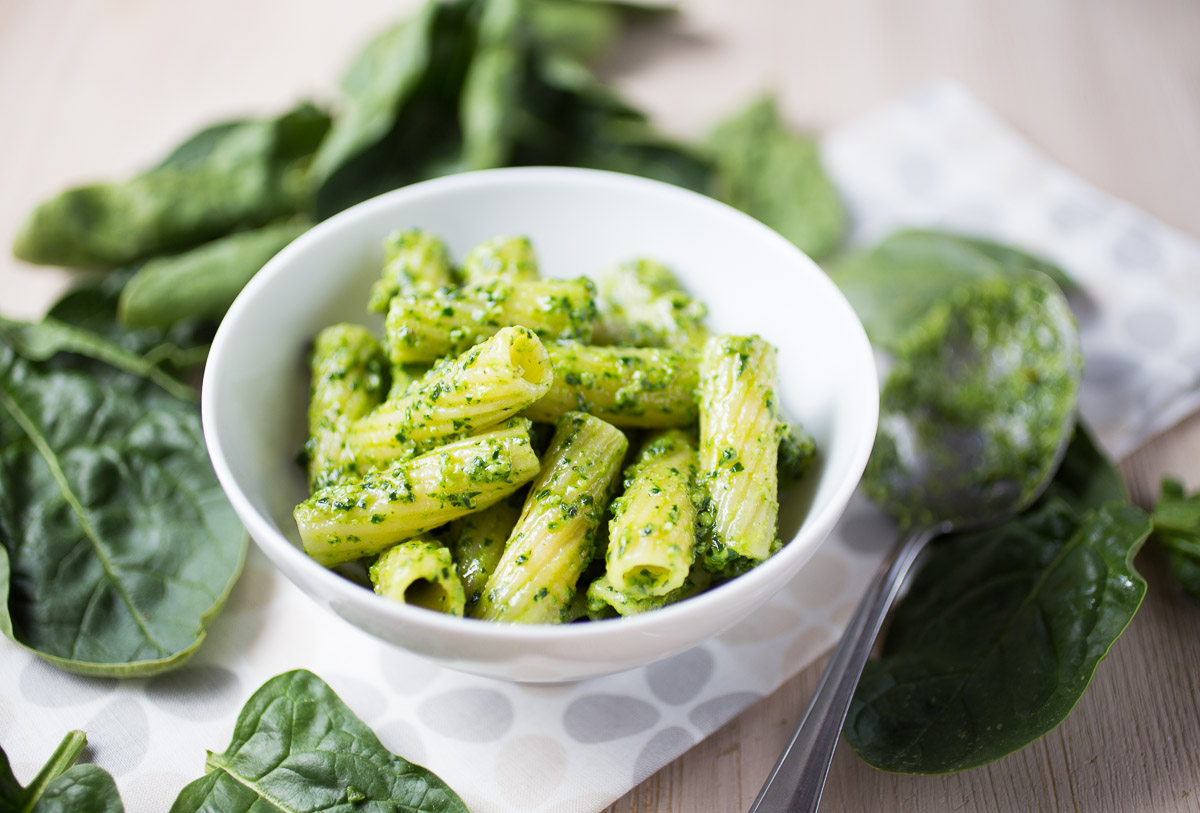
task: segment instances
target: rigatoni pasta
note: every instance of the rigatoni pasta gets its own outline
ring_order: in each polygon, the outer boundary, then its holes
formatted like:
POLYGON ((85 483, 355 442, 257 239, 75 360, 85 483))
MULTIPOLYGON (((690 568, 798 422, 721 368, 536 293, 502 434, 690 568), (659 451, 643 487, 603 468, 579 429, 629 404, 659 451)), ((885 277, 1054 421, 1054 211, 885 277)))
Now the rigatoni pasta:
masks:
POLYGON ((548 340, 571 338, 587 341, 590 337, 597 317, 593 285, 587 280, 536 280, 520 283, 499 279, 455 289, 443 289, 434 293, 399 296, 391 300, 385 326, 392 364, 433 361, 449 354, 457 354, 507 326, 522 325, 548 340))
POLYGON ((695 423, 698 413, 695 395, 699 372, 698 353, 686 350, 593 346, 571 343, 557 343, 547 347, 554 378, 546 395, 529 406, 524 414, 536 421, 553 421, 570 410, 584 411, 619 426, 649 428, 688 426, 695 423))
POLYGON ((687 431, 671 430, 651 435, 643 446, 635 463, 625 473, 625 492, 612 503, 606 566, 607 582, 617 591, 636 598, 663 596, 682 586, 694 560, 695 523, 696 509, 693 503, 698 463, 696 440, 687 431))
POLYGON ((391 545, 433 529, 476 510, 483 509, 508 496, 538 474, 540 464, 530 445, 528 421, 517 418, 498 428, 445 445, 401 463, 387 471, 368 474, 359 481, 331 486, 319 491, 295 508, 294 514, 305 551, 318 562, 328 566, 378 554, 391 545))
POLYGON ((464 588, 457 574, 452 556, 448 549, 431 538, 423 537, 401 542, 386 550, 369 569, 369 577, 376 593, 392 600, 458 616, 463 616, 465 604, 464 588))
POLYGON ((425 609, 508 623, 562 623, 634 615, 681 601, 749 570, 778 550, 778 483, 801 476, 815 453, 811 436, 781 420, 775 394, 775 349, 758 336, 710 335, 704 323, 706 308, 683 289, 669 269, 647 258, 623 264, 603 275, 599 297, 589 279, 542 279, 533 247, 525 237, 498 237, 475 246, 458 269, 440 239, 416 230, 392 234, 385 247, 385 269, 372 291, 370 309, 387 313, 382 343, 365 328, 340 324, 321 333, 315 341, 307 455, 311 496, 294 510, 303 546, 315 560, 375 589, 382 596, 425 609), (638 454, 628 460, 630 431, 638 454))
POLYGON ((779 418, 775 400, 776 349, 759 337, 719 335, 706 340, 700 366, 700 469, 712 506, 711 543, 718 557, 726 551, 761 562, 769 556, 775 543, 778 508, 777 455, 784 427, 779 418))
POLYGON ((383 404, 350 425, 347 435, 364 469, 377 468, 506 420, 545 395, 551 385, 552 375, 547 353, 540 340, 525 327, 507 327, 455 359, 442 361, 417 382, 410 384, 404 394, 383 404))
POLYGON ((610 493, 629 443, 621 430, 593 416, 571 411, 559 419, 539 477, 534 481, 517 523, 472 615, 482 619, 524 623, 553 623, 562 621, 574 598, 580 576, 592 558, 596 530, 603 518, 610 493))
POLYGON ((316 337, 310 357, 311 385, 308 418, 309 433, 303 455, 307 462, 309 489, 313 491, 357 475, 356 454, 347 444, 347 436, 352 423, 379 404, 385 387, 385 357, 378 341, 366 328, 349 324, 339 324, 324 329, 316 337))

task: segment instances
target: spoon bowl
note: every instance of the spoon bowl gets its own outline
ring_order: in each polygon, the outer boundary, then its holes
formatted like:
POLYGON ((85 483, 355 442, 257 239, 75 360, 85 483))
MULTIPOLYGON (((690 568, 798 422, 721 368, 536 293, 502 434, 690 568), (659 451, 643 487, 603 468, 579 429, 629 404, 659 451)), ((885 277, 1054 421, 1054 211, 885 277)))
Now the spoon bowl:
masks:
POLYGON ((905 529, 858 606, 795 733, 750 809, 750 813, 798 813, 817 810, 833 754, 856 686, 885 617, 914 563, 930 540, 941 534, 998 524, 1028 508, 1046 489, 1063 459, 1074 428, 1076 402, 1082 367, 1078 334, 1066 300, 1053 282, 1038 274, 984 280, 961 290, 957 296, 931 310, 896 346, 897 359, 882 392, 879 431, 863 483, 866 494, 889 510, 905 529))

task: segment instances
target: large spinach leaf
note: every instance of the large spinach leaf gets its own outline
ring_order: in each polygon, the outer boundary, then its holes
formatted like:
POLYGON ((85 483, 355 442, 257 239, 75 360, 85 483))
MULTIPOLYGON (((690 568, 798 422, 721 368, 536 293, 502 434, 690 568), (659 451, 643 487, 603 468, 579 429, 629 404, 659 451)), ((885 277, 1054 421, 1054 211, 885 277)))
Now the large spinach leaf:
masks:
POLYGON ((1154 537, 1166 550, 1173 575, 1183 588, 1200 599, 1200 491, 1191 495, 1186 494, 1182 483, 1172 478, 1165 478, 1162 483, 1162 493, 1154 508, 1152 516, 1154 537))
POLYGON ((412 813, 469 813, 460 798, 434 774, 389 752, 372 732, 317 675, 300 669, 277 676, 262 686, 249 700, 238 717, 230 746, 223 754, 209 753, 206 776, 184 787, 171 808, 171 813, 214 810, 230 813, 265 811, 397 810, 412 813))
POLYGON ((1037 271, 1045 274, 1067 293, 1073 288, 1065 273, 1053 263, 1007 246, 959 234, 925 230, 904 230, 891 235, 872 248, 842 256, 827 267, 831 277, 850 301, 874 344, 884 348, 894 347, 900 337, 934 305, 947 299, 963 284, 992 276, 1037 271))
POLYGON ((93 765, 73 765, 86 744, 86 738, 82 731, 73 731, 68 734, 28 787, 21 787, 12 772, 7 755, 0 748, 0 810, 16 813, 123 813, 124 808, 112 777, 105 770, 93 765))
POLYGON ((117 360, 115 348, 96 354, 77 344, 44 360, 22 354, 22 344, 0 334, 0 631, 59 667, 86 674, 128 676, 152 674, 181 665, 204 640, 206 624, 219 609, 239 572, 246 548, 245 535, 219 487, 206 454, 196 405, 176 398, 144 377, 92 359, 117 360))
POLYGON ((812 257, 821 258, 837 247, 844 236, 847 219, 844 207, 822 166, 815 139, 792 131, 782 122, 773 99, 763 98, 715 128, 709 138, 715 164, 714 196, 754 216, 786 237, 812 257))
POLYGON ((1027 513, 996 528, 948 537, 938 542, 895 612, 880 659, 868 662, 847 718, 845 735, 862 759, 878 768, 894 772, 926 774, 951 772, 986 764, 1024 747, 1059 724, 1079 700, 1100 661, 1131 620, 1147 588, 1131 561, 1151 530, 1147 516, 1120 496, 1119 478, 1080 429, 1049 492, 1027 513), (1118 501, 1098 504, 1116 494, 1118 501))
POLYGON ((84 268, 114 268, 158 254, 187 249, 240 228, 253 228, 308 206, 307 166, 329 127, 329 116, 308 103, 275 119, 229 123, 206 129, 179 146, 162 164, 125 182, 93 185, 70 189, 36 207, 19 230, 13 246, 14 255, 30 262, 84 268))

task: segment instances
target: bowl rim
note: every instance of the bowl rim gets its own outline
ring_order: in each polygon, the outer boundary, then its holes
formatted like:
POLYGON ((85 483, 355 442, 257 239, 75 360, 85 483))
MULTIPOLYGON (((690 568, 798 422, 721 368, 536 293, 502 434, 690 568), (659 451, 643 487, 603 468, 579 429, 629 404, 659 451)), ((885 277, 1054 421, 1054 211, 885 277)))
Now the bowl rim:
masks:
MULTIPOLYGON (((815 261, 782 235, 744 212, 706 195, 661 181, 613 171, 568 167, 536 166, 469 171, 410 184, 360 202, 313 226, 274 256, 246 285, 221 321, 212 343, 202 382, 201 410, 204 438, 218 482, 254 540, 272 560, 279 556, 314 580, 327 582, 331 591, 318 602, 346 601, 368 607, 389 623, 419 625, 433 632, 458 636, 479 634, 493 641, 517 644, 559 641, 590 643, 638 633, 662 632, 689 613, 727 601, 731 590, 752 593, 765 585, 775 571, 789 567, 798 556, 808 560, 840 519, 865 469, 878 426, 878 383, 873 354, 864 328, 844 295, 815 261), (217 415, 217 403, 221 393, 217 372, 226 357, 237 352, 230 339, 233 327, 257 305, 258 292, 286 270, 314 244, 401 201, 513 183, 552 186, 566 183, 610 187, 640 187, 642 192, 735 219, 765 240, 795 255, 850 319, 852 352, 867 362, 862 371, 869 398, 850 458, 849 475, 836 485, 822 512, 804 517, 801 529, 778 552, 744 574, 686 600, 645 613, 574 624, 523 624, 494 622, 433 612, 379 596, 316 562, 292 542, 253 506, 238 484, 227 461, 217 415), (809 542, 797 545, 802 536, 809 542)), ((664 640, 663 653, 675 651, 664 640)))

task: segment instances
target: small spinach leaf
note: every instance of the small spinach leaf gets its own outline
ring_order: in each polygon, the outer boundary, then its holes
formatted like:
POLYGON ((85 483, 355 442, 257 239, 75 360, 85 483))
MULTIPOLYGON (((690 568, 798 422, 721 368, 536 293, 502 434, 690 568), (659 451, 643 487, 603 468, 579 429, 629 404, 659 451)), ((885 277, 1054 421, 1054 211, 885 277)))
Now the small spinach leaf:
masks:
POLYGON ((78 673, 124 677, 154 674, 183 664, 204 639, 207 622, 217 613, 240 571, 246 547, 245 535, 221 491, 206 455, 197 407, 172 396, 145 378, 92 359, 114 360, 120 351, 110 348, 94 353, 78 345, 44 360, 25 356, 19 343, 0 334, 0 546, 0 581, 6 593, 0 607, 0 631, 51 663, 78 673))
POLYGON ((119 297, 118 312, 123 324, 139 327, 169 327, 188 319, 219 320, 249 280, 276 254, 312 225, 306 218, 299 217, 251 230, 233 233, 181 254, 153 258, 144 263, 123 288, 119 297))
POLYGON ((1022 516, 997 528, 951 536, 938 543, 897 609, 880 659, 868 662, 848 715, 844 734, 862 759, 879 769, 900 773, 937 774, 977 767, 1019 750, 1060 724, 1083 694, 1098 664, 1133 617, 1147 588, 1131 562, 1151 529, 1146 514, 1128 503, 1113 503, 1081 514, 1060 498, 1045 499, 1022 516))
POLYGON ((1185 590, 1200 599, 1200 491, 1191 495, 1186 494, 1182 483, 1172 478, 1165 478, 1162 482, 1162 493, 1153 510, 1152 517, 1155 538, 1166 549, 1173 576, 1185 590))
POLYGON ((309 103, 275 119, 246 121, 209 128, 183 144, 159 166, 121 183, 98 184, 70 189, 36 207, 18 231, 12 252, 28 262, 84 268, 110 269, 158 254, 187 249, 237 229, 257 227, 308 206, 307 166, 329 127, 329 116, 309 103))
POLYGON ((831 277, 850 301, 874 344, 887 349, 894 347, 900 337, 934 305, 947 299, 963 284, 994 276, 1020 274, 1032 271, 1044 273, 1066 292, 1072 287, 1065 273, 1054 264, 1016 249, 976 238, 945 232, 921 230, 904 230, 891 235, 869 250, 853 252, 832 262, 827 269, 831 277))
POLYGON ((400 810, 415 813, 469 813, 461 799, 434 774, 389 752, 372 732, 317 675, 299 669, 270 679, 250 698, 239 715, 230 745, 224 753, 208 755, 206 776, 184 787, 171 808, 171 813, 219 809, 228 813, 255 811, 400 810))
POLYGON ((86 738, 82 731, 73 731, 68 734, 28 787, 22 788, 13 775, 6 753, 0 748, 0 809, 17 813, 123 813, 124 808, 112 777, 105 770, 93 765, 73 765, 86 744, 86 738))
POLYGON ((714 196, 754 216, 786 237, 813 258, 823 257, 839 245, 846 230, 847 217, 843 204, 822 166, 815 138, 791 132, 782 121, 773 100, 765 97, 715 128, 708 140, 715 162, 714 196))

